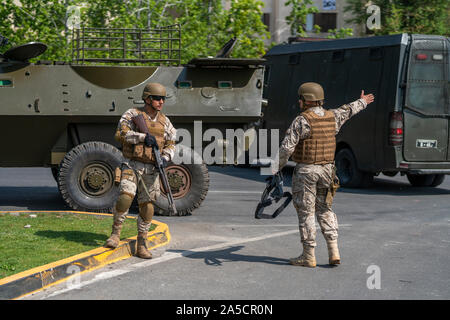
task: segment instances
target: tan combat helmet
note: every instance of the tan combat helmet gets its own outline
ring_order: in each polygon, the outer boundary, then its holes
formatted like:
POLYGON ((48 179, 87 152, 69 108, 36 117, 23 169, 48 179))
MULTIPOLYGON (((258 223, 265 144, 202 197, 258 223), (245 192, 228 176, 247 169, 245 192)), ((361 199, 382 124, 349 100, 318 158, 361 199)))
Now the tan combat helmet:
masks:
POLYGON ((308 101, 320 101, 324 100, 324 91, 321 85, 317 83, 311 82, 306 82, 308 83, 304 83, 299 87, 298 92, 299 96, 304 98, 303 99, 303 100, 308 101))
POLYGON ((142 99, 144 100, 149 96, 162 96, 166 97, 166 90, 164 86, 158 83, 148 83, 144 88, 142 95, 142 99))

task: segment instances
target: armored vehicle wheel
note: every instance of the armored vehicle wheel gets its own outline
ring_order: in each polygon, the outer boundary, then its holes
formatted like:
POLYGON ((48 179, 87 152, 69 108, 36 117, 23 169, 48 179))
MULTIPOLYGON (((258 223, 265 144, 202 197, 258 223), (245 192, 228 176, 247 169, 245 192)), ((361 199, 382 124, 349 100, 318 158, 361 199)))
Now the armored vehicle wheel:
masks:
MULTIPOLYGON (((174 162, 169 164, 169 166, 165 169, 178 214, 182 216, 190 215, 194 209, 198 208, 206 197, 209 187, 209 175, 207 167, 202 161, 199 155, 194 151, 188 147, 178 144, 174 162), (187 157, 182 159, 177 158, 183 154, 187 157)), ((162 215, 169 215, 168 202, 165 192, 161 188, 161 195, 156 201, 155 213, 162 215)))
POLYGON ((356 160, 351 149, 345 148, 338 151, 336 155, 335 162, 340 183, 341 187, 365 187, 371 184, 373 180, 373 175, 369 173, 364 172, 358 169, 356 160))
POLYGON ((435 187, 439 185, 444 181, 446 175, 434 174, 419 175, 413 174, 407 174, 407 178, 411 185, 418 187, 435 187))
MULTIPOLYGON (((178 214, 182 216, 190 215, 195 208, 199 207, 205 198, 209 187, 209 175, 207 167, 205 164, 171 164, 165 169, 174 199, 178 214)), ((161 196, 156 200, 157 213, 161 215, 169 215, 167 196, 163 189, 161 189, 161 196)))
POLYGON ((123 158, 121 152, 111 145, 101 142, 86 142, 75 147, 69 152, 65 156, 61 163, 58 178, 58 187, 62 196, 65 201, 72 209, 81 211, 104 212, 109 212, 114 204, 118 194, 118 189, 114 184, 114 171, 121 163, 123 158))

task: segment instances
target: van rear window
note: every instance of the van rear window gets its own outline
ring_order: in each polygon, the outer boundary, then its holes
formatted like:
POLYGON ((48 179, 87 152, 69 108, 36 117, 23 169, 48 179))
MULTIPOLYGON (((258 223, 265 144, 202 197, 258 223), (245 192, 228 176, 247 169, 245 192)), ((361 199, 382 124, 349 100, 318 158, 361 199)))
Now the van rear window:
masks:
POLYGON ((406 104, 417 109, 423 110, 427 114, 449 114, 449 107, 445 92, 448 80, 447 68, 448 62, 448 55, 442 50, 425 50, 413 50, 410 59, 409 72, 408 72, 406 104))
POLYGON ((414 82, 410 82, 408 86, 407 105, 411 106, 417 109, 423 110, 427 114, 448 114, 448 107, 445 103, 444 86, 430 83, 420 82, 414 82))

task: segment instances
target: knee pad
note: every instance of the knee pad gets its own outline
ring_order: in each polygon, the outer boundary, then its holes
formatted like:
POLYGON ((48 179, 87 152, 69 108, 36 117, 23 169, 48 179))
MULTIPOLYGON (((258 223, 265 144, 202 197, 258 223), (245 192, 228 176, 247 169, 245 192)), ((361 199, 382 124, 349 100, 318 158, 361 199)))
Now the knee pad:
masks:
POLYGON ((150 202, 147 202, 139 204, 139 213, 140 217, 145 221, 143 222, 149 223, 151 222, 154 214, 154 207, 152 203, 150 202))
POLYGON ((117 202, 116 203, 116 208, 117 212, 123 212, 127 211, 130 207, 132 203, 134 197, 133 197, 130 195, 125 193, 121 193, 118 198, 117 202))

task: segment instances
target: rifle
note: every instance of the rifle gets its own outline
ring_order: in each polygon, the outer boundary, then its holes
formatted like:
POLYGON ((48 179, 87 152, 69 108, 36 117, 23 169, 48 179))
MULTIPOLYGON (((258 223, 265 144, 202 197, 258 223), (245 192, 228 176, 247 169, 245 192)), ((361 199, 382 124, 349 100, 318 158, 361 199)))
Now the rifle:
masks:
MULTIPOLYGON (((174 215, 178 213, 177 212, 170 186, 169 185, 166 173, 163 167, 163 163, 160 152, 159 147, 156 143, 152 148, 153 153, 155 158, 155 166, 159 172, 163 186, 166 192, 168 200, 169 205, 169 209, 170 215, 174 215)), ((132 120, 140 132, 147 134, 151 134, 150 133, 145 122, 145 120, 142 114, 140 114, 132 118, 132 120)))
POLYGON ((283 177, 281 172, 279 172, 274 175, 266 178, 266 187, 261 197, 261 201, 259 202, 255 211, 255 219, 274 219, 285 209, 292 199, 292 194, 289 192, 283 192, 283 177), (286 199, 282 205, 271 215, 263 214, 265 207, 270 206, 273 202, 277 203, 286 196, 286 199))

